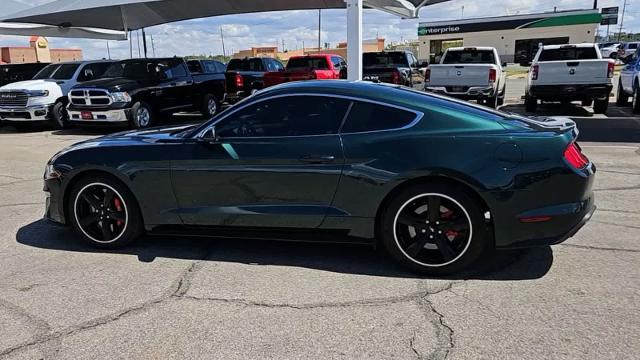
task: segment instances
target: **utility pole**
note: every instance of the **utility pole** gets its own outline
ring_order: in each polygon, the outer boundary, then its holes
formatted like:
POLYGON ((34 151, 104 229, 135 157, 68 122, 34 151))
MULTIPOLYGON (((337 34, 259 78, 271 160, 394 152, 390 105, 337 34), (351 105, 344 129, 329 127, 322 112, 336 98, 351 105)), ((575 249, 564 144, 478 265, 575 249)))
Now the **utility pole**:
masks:
POLYGON ((108 59, 111 60, 110 49, 109 44, 109 40, 107 40, 106 43, 108 55, 108 59))
POLYGON ((142 33, 143 41, 144 57, 147 58, 147 48, 146 33, 144 28, 141 29, 142 33))
POLYGON ((624 19, 627 2, 627 0, 625 0, 623 4, 623 9, 620 24, 617 40, 619 42, 620 42, 624 19))
POLYGON ((322 50, 321 49, 321 9, 318 9, 318 51, 322 50))
POLYGON ((132 33, 130 30, 128 33, 129 41, 130 57, 131 58, 133 58, 133 52, 132 37, 132 33))
POLYGON ((156 56, 154 43, 153 36, 154 35, 150 34, 150 37, 152 48, 153 57, 155 58, 156 56))
POLYGON ((141 58, 142 54, 141 54, 140 37, 140 32, 138 31, 136 31, 137 39, 138 58, 141 58))
POLYGON ((283 38, 282 41, 282 52, 284 53, 286 51, 285 48, 285 42, 283 38))
POLYGON ((464 5, 462 5, 461 8, 461 19, 464 18, 464 5))
POLYGON ((222 26, 220 26, 219 31, 220 29, 221 41, 222 43, 223 57, 227 58, 226 57, 226 53, 225 49, 224 38, 222 26))

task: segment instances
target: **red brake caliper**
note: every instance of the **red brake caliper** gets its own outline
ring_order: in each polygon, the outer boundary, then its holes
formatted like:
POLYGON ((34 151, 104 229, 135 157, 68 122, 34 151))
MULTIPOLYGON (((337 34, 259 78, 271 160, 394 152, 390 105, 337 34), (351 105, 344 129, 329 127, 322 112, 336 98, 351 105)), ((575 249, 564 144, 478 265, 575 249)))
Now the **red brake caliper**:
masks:
MULTIPOLYGON (((118 197, 114 198, 114 205, 117 211, 120 212, 123 210, 122 203, 118 197)), ((116 223, 117 226, 120 226, 124 223, 120 220, 117 220, 116 223)))

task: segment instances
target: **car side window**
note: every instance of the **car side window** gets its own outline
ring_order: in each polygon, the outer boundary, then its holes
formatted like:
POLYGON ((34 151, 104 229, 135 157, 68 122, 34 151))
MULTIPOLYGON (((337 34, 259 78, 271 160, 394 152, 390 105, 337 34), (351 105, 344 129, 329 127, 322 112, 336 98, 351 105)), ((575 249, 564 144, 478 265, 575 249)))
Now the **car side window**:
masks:
POLYGON ((342 133, 347 133, 373 131, 383 130, 398 129, 407 126, 416 119, 417 115, 412 112, 379 104, 357 101, 353 105, 348 115, 345 123, 342 129, 342 133))
POLYGON ((336 70, 340 70, 342 66, 341 61, 342 60, 338 57, 335 57, 335 56, 331 58, 333 65, 334 66, 336 70))
POLYGON ((284 71, 284 66, 280 62, 276 60, 272 60, 276 69, 275 71, 284 71))
POLYGON ((337 134, 338 130, 351 101, 345 99, 319 96, 288 96, 262 101, 248 106, 234 113, 216 125, 216 134, 222 138, 245 137, 276 137, 337 134))
POLYGON ((266 67, 267 67, 267 71, 272 72, 278 71, 276 66, 274 62, 275 61, 273 61, 269 59, 265 59, 266 67))
POLYGON ((112 63, 108 62, 101 62, 99 63, 94 63, 85 65, 82 69, 78 77, 78 81, 81 82, 88 81, 99 78, 103 75, 106 70, 112 63))
POLYGON ((157 66, 161 74, 161 79, 171 79, 176 78, 183 77, 187 76, 187 72, 183 66, 182 62, 176 61, 159 61, 157 66))
POLYGON ((190 72, 193 73, 202 73, 203 71, 200 61, 189 61, 187 64, 190 72))

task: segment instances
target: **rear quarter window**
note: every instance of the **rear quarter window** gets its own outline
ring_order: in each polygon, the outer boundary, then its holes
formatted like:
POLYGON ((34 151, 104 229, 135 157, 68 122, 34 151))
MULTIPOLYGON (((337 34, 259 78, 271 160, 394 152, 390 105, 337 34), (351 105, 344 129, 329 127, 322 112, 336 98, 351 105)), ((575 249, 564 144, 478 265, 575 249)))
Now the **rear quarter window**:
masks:
POLYGON ((343 133, 348 133, 385 130, 400 129, 412 123, 418 116, 416 113, 384 105, 366 102, 355 101, 348 115, 342 130, 343 133))
POLYGON ((596 59, 598 58, 597 53, 595 47, 570 47, 564 48, 543 50, 540 55, 538 61, 552 61, 575 60, 581 60, 596 59))

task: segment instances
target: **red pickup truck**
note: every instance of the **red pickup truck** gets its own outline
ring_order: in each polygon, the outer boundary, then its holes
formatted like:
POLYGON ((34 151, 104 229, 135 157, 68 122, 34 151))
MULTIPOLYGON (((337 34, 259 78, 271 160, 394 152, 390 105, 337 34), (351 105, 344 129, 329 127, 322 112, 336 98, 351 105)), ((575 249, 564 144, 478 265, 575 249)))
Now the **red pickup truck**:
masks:
POLYGON ((272 72, 265 73, 264 78, 264 83, 265 87, 293 81, 299 81, 321 79, 345 79, 347 74, 347 65, 345 60, 341 56, 330 54, 315 54, 313 55, 299 56, 291 57, 288 62, 284 71, 272 72))

